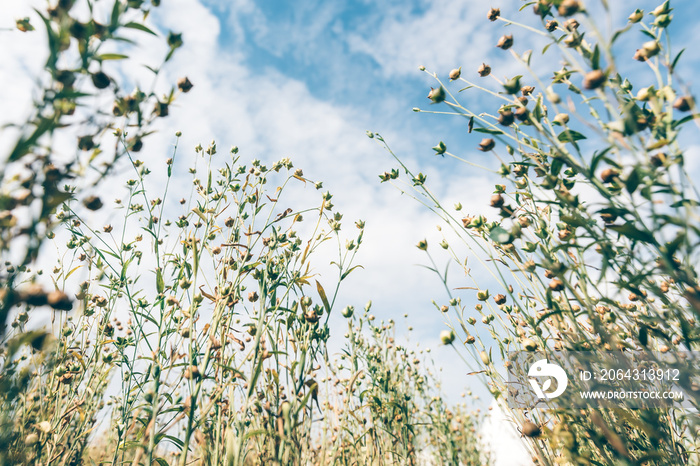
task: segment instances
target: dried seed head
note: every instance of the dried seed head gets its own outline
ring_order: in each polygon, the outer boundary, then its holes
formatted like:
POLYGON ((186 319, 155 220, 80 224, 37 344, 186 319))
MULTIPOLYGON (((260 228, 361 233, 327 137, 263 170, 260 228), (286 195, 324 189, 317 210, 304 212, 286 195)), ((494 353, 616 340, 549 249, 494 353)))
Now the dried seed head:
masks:
POLYGON ((494 300, 497 305, 500 305, 505 304, 506 300, 506 296, 503 295, 503 294, 499 294, 495 296, 494 295, 494 300))
POLYGON ((534 92, 535 88, 534 86, 524 86, 520 89, 521 91, 523 96, 529 96, 534 92))
POLYGON ((491 138, 484 138, 479 144, 479 150, 483 152, 487 152, 492 150, 495 146, 495 141, 491 138))
POLYGON ((458 80, 461 75, 461 66, 460 68, 451 70, 449 74, 449 77, 451 81, 458 80))
POLYGON ((475 337, 470 335, 470 336, 467 337, 465 341, 465 344, 474 344, 476 340, 475 337))
POLYGON ((551 8, 551 0, 538 0, 538 2, 534 5, 533 10, 535 14, 543 18, 548 14, 551 8))
POLYGON ((558 22, 555 20, 548 20, 545 25, 546 29, 550 32, 552 32, 557 29, 558 25, 558 22))
POLYGON ((183 77, 178 80, 177 83, 178 88, 184 93, 188 92, 192 89, 193 85, 187 77, 183 77))
POLYGON ((500 9, 496 8, 491 8, 487 16, 488 19, 493 22, 494 21, 500 16, 500 9))
POLYGON ((677 110, 684 112, 690 111, 694 104, 693 98, 689 96, 681 96, 674 102, 673 107, 677 110))
POLYGON ((527 437, 533 438, 538 437, 541 433, 541 428, 534 423, 530 421, 525 421, 522 427, 522 433, 527 437))
POLYGON ((253 291, 248 294, 248 300, 251 302, 255 302, 257 301, 259 297, 257 293, 258 292, 253 291))
POLYGON ((491 67, 485 63, 481 63, 483 64, 479 67, 477 71, 480 76, 480 77, 484 77, 488 76, 491 72, 491 67))
POLYGON ((583 83, 584 88, 590 90, 597 89, 605 83, 606 77, 605 73, 601 70, 593 70, 588 73, 585 76, 583 83))
POLYGON ((609 183, 619 176, 619 171, 615 169, 609 168, 602 171, 600 177, 601 175, 601 180, 605 183, 609 183))
POLYGON ((441 86, 440 85, 437 89, 431 88, 431 90, 428 95, 428 98, 434 103, 440 103, 444 101, 446 96, 445 89, 441 86))
POLYGON ((506 50, 510 48, 513 44, 513 36, 511 35, 503 35, 499 40, 496 45, 496 47, 506 50))
POLYGON ((646 54, 646 57, 649 58, 655 56, 660 52, 661 48, 659 42, 655 40, 650 40, 652 41, 645 42, 642 47, 642 48, 646 54))
POLYGON ((578 0, 565 0, 559 5, 558 12, 561 16, 570 16, 580 11, 581 6, 578 0))

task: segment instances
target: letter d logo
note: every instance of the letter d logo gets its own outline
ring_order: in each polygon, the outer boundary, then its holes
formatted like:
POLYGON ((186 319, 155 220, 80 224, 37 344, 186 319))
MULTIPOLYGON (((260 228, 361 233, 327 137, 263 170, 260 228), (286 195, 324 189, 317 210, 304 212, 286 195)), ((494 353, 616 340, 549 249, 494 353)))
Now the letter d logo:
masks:
POLYGON ((541 359, 534 363, 530 368, 528 372, 528 377, 550 377, 545 381, 541 387, 535 379, 530 378, 529 381, 538 398, 555 398, 561 395, 565 390, 568 384, 568 379, 564 370, 558 365, 548 363, 546 359, 541 359), (550 393, 546 392, 551 385, 551 378, 557 379, 557 389, 550 393))

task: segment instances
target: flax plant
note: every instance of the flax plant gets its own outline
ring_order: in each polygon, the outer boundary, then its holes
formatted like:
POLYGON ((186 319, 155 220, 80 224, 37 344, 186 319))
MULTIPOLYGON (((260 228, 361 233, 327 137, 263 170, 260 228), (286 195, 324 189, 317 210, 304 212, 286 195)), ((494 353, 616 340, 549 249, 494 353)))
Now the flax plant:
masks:
MULTIPOLYGON (((651 350, 659 354, 697 349, 700 288, 698 284, 698 194, 685 163, 686 147, 681 132, 698 117, 695 101, 675 72, 682 52, 673 53, 668 28, 675 12, 667 1, 650 12, 632 11, 626 26, 606 34, 599 28, 601 21, 578 0, 526 2, 519 15, 529 6, 540 20, 537 28, 511 19, 492 7, 486 18, 547 41, 542 53, 549 64, 558 59, 563 67, 546 76, 533 67, 537 55, 508 34, 501 37, 494 53, 508 53, 525 74, 498 80, 487 63, 467 73, 460 67, 449 72, 449 82, 426 70, 437 82, 428 97, 446 110, 414 110, 464 118, 467 130, 483 137, 476 147, 496 163, 477 161, 440 143, 432 149, 447 160, 485 167, 502 179, 486 197, 494 216, 465 212, 462 204, 447 208, 429 187, 427 176, 415 173, 393 153, 380 135, 371 133, 401 165, 379 176, 383 182, 392 182, 439 215, 449 233, 440 244, 463 269, 469 282, 457 290, 449 288, 446 273, 439 275, 448 292, 449 304, 442 307, 452 340, 458 336, 466 362, 478 371, 494 396, 504 406, 510 390, 499 366, 512 351, 622 351, 631 356, 633 350, 651 350), (640 43, 634 56, 617 57, 617 44, 624 39, 640 43), (492 276, 490 282, 470 271, 474 260, 492 276), (627 79, 621 74, 636 67, 646 72, 627 79), (491 111, 478 110, 476 102, 496 103, 491 111), (496 78, 498 91, 482 81, 496 78), (464 246, 473 252, 465 259, 464 246)), ((698 464, 698 362, 686 366, 680 383, 692 408, 642 409, 592 407, 582 411, 571 409, 510 409, 510 415, 525 437, 536 464, 698 464)), ((426 240, 417 245, 434 261, 426 240)), ((609 15, 607 1, 595 6, 609 15)))

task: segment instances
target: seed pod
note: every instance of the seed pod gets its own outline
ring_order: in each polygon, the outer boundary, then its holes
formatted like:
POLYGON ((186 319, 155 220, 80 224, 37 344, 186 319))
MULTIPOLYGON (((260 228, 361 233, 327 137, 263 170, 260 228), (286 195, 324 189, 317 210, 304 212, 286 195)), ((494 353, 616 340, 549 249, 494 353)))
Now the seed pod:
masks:
POLYGON ((567 124, 568 123, 570 118, 568 114, 564 113, 558 113, 552 121, 558 123, 563 126, 567 124))
POLYGON ((434 103, 440 103, 444 101, 446 96, 445 89, 441 86, 440 85, 437 89, 431 88, 431 90, 428 95, 428 98, 434 103))
POLYGON ((351 318, 354 312, 354 306, 347 306, 342 310, 341 311, 341 315, 346 318, 351 318))
POLYGON ((83 200, 83 202, 84 206, 88 209, 94 211, 96 211, 102 208, 103 204, 101 200, 98 196, 92 195, 87 197, 83 200))
POLYGON ((480 77, 484 77, 488 76, 491 72, 491 67, 485 63, 481 63, 483 64, 479 67, 477 71, 480 76, 480 77))
POLYGON ((580 11, 581 4, 576 0, 565 0, 559 5, 558 12, 561 16, 570 16, 580 11))
POLYGON ((502 207, 504 203, 504 199, 503 199, 502 195, 497 193, 498 194, 493 194, 491 197, 490 203, 491 207, 498 208, 502 207))
POLYGON ((615 180, 619 175, 619 171, 615 169, 609 168, 602 171, 600 177, 601 175, 601 180, 605 183, 609 183, 615 180))
POLYGON ((440 334, 440 338, 443 345, 453 344, 452 343, 455 339, 455 333, 451 330, 443 330, 440 334))
POLYGON ((184 93, 188 92, 192 89, 193 85, 187 77, 183 77, 178 80, 177 83, 178 88, 184 93))
POLYGON ((78 138, 78 148, 83 151, 88 151, 92 149, 95 145, 92 136, 88 135, 86 135, 78 138))
POLYGON ((513 112, 509 110, 505 110, 505 111, 500 112, 498 119, 498 123, 502 125, 503 126, 510 126, 514 121, 514 116, 513 112))
POLYGON ((451 70, 449 74, 449 77, 451 81, 458 80, 461 75, 461 66, 460 68, 451 70))
POLYGON ((488 19, 493 22, 494 21, 500 16, 500 9, 496 8, 491 8, 487 16, 488 19))
POLYGON ((541 429, 534 423, 530 421, 525 421, 522 427, 522 431, 523 435, 531 438, 538 437, 541 433, 541 429))
POLYGON ((549 284, 549 288, 553 291, 560 291, 564 289, 564 285, 562 281, 558 278, 554 278, 549 284))
POLYGON ((519 121, 524 122, 528 121, 530 117, 528 109, 524 107, 519 107, 515 112, 515 116, 519 121))
POLYGON ((631 23, 638 23, 643 18, 644 14, 643 10, 637 9, 628 17, 628 21, 631 23))
POLYGON ((90 76, 94 86, 98 89, 103 89, 107 88, 110 84, 111 80, 107 74, 102 71, 98 71, 90 76))
POLYGON ((503 35, 499 40, 496 45, 496 47, 506 50, 510 48, 513 44, 514 43, 512 35, 503 35))
POLYGON ((169 113, 169 104, 166 102, 157 102, 155 105, 154 112, 157 116, 162 117, 166 117, 169 113))
POLYGON ((546 29, 550 32, 553 32, 558 26, 558 22, 555 20, 548 20, 545 25, 546 29))
POLYGON ((503 294, 499 294, 495 296, 494 295, 494 300, 497 305, 500 305, 505 304, 506 300, 506 296, 503 295, 503 294))
POLYGON ((495 141, 491 138, 484 138, 479 144, 479 150, 483 152, 487 152, 492 150, 495 146, 495 141))
POLYGON ((53 308, 57 310, 70 311, 73 307, 72 301, 67 294, 60 290, 56 290, 51 292, 47 295, 47 304, 53 308))
POLYGON ((673 107, 681 112, 685 112, 690 111, 694 104, 692 97, 688 96, 681 96, 674 102, 673 107))
POLYGON ((593 70, 586 74, 583 83, 583 88, 590 90, 596 89, 603 85, 606 79, 605 73, 601 70, 593 70))
POLYGON ((474 344, 476 340, 475 337, 470 335, 470 337, 469 335, 465 341, 465 344, 474 344))
POLYGON ((580 25, 580 24, 576 19, 572 18, 571 18, 564 22, 564 26, 568 31, 572 32, 578 29, 580 25))
POLYGON ((480 353, 480 357, 482 361, 485 365, 489 365, 490 363, 490 359, 489 354, 484 351, 481 351, 480 353))
POLYGON ((532 352, 536 351, 538 347, 538 344, 533 340, 529 338, 523 338, 521 342, 523 346, 527 351, 532 352))

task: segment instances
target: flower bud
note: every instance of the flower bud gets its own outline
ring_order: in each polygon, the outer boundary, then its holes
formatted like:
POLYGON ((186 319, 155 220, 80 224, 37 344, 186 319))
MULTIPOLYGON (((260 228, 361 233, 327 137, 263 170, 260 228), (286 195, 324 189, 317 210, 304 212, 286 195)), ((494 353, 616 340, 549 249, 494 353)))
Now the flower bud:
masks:
POLYGON ((489 291, 487 290, 478 290, 477 293, 477 299, 480 301, 487 301, 489 297, 489 291))
POLYGON ((427 250, 428 245, 427 240, 421 240, 417 245, 418 249, 423 250, 423 251, 427 250))
POLYGON ((515 95, 521 88, 520 82, 520 78, 521 77, 517 76, 512 78, 505 81, 503 85, 504 88, 508 94, 515 95))
POLYGON ((653 10, 651 14, 658 17, 658 16, 670 13, 671 9, 670 8, 669 1, 665 1, 664 3, 658 6, 653 10))

